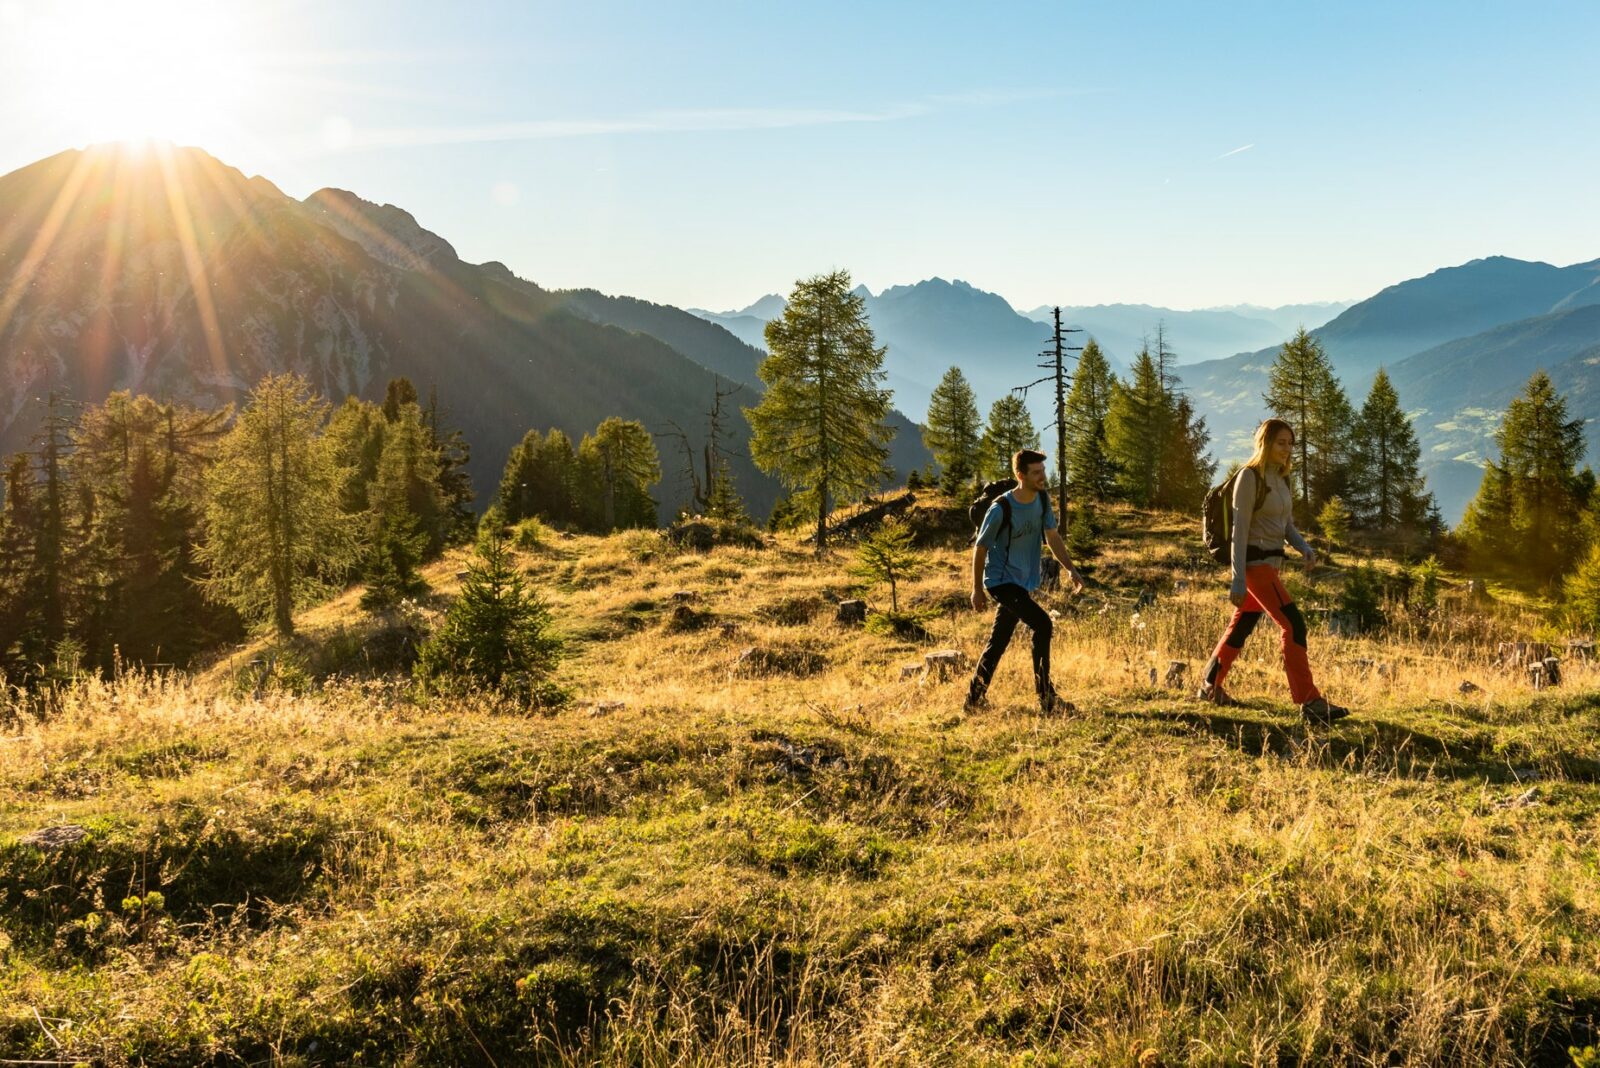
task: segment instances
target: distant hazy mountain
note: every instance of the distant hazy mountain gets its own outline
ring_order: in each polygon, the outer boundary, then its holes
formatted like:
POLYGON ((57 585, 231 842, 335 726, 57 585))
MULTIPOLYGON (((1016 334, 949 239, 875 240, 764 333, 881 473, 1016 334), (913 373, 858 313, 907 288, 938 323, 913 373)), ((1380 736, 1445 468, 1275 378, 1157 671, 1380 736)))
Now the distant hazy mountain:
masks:
MULTIPOLYGON (((1513 332, 1518 344, 1510 345, 1494 328, 1541 318, 1559 307, 1571 310, 1594 306, 1600 261, 1561 267, 1492 256, 1402 282, 1354 305, 1312 333, 1322 341, 1353 403, 1359 406, 1379 365, 1391 367, 1402 405, 1411 411, 1426 410, 1451 427, 1440 436, 1419 420, 1418 428, 1431 457, 1446 459, 1468 451, 1468 437, 1482 455, 1484 420, 1498 421, 1498 409, 1510 393, 1477 394, 1472 387, 1451 386, 1453 401, 1434 393, 1474 362, 1496 364, 1506 380, 1520 385, 1557 350, 1575 356, 1589 320, 1581 316, 1565 321, 1564 341, 1552 347, 1549 323, 1513 332), (1445 344, 1460 339, 1474 342, 1457 350, 1445 344), (1409 357, 1416 359, 1401 377, 1400 366, 1409 357), (1476 437, 1459 429, 1477 424, 1476 437)), ((1243 456, 1251 433, 1264 414, 1263 395, 1277 346, 1183 368, 1184 381, 1214 432, 1213 453, 1224 458, 1243 456)), ((1477 483, 1463 471, 1435 465, 1433 486, 1448 521, 1456 521, 1477 483)), ((1573 382, 1583 379, 1582 363, 1574 368, 1573 382)))
POLYGON ((1454 340, 1404 359, 1388 370, 1398 392, 1413 417, 1424 451, 1425 471, 1449 518, 1456 519, 1481 482, 1483 460, 1498 455, 1493 440, 1505 407, 1537 369, 1549 373, 1556 388, 1567 396, 1570 416, 1587 420, 1588 462, 1600 467, 1600 304, 1587 304, 1499 326, 1473 336, 1454 340))
MULTIPOLYGON (((950 366, 959 365, 973 385, 983 408, 1012 388, 1039 377, 1035 365, 1048 333, 1040 324, 1016 312, 1002 297, 962 282, 934 278, 911 285, 893 286, 874 296, 864 285, 856 289, 864 298, 871 325, 880 343, 887 346, 886 369, 897 407, 918 419, 924 416, 932 389, 950 366)), ((782 312, 783 298, 770 294, 745 309, 728 313, 695 312, 753 345, 764 348, 763 333, 767 319, 782 312)), ((1044 415, 1042 404, 1034 414, 1044 415)))
MULTIPOLYGON (((1165 326, 1168 347, 1175 353, 1180 365, 1226 356, 1244 350, 1281 342, 1285 332, 1269 321, 1224 311, 1183 311, 1146 305, 1113 304, 1062 308, 1064 322, 1085 332, 1081 336, 1092 336, 1118 367, 1127 368, 1147 337, 1153 344, 1158 326, 1165 326)), ((1051 322, 1053 309, 1043 306, 1027 314, 1043 323, 1051 322)))
MULTIPOLYGON (((639 419, 654 431, 673 420, 693 432, 712 397, 717 374, 747 382, 760 355, 709 324, 673 309, 586 292, 550 293, 496 263, 470 264, 403 210, 328 188, 296 202, 263 178, 249 178, 194 148, 142 156, 111 146, 63 153, 0 177, 0 452, 25 447, 41 415, 40 397, 52 388, 87 402, 123 387, 207 406, 241 399, 262 375, 296 370, 335 401, 350 393, 378 399, 391 376, 408 375, 423 391, 436 382, 448 419, 465 431, 472 447, 471 475, 482 499, 493 492, 507 452, 528 428, 558 426, 576 438, 610 414, 639 419)), ((755 512, 765 512, 780 488, 752 466, 747 453, 748 428, 737 418, 732 421, 734 476, 755 512)), ((896 455, 904 469, 927 461, 915 430, 902 420, 896 455)), ((682 491, 670 475, 658 494, 669 510, 682 491)))
POLYGON ((1356 301, 1330 301, 1286 305, 1275 307, 1269 307, 1252 304, 1240 304, 1215 307, 1203 310, 1234 313, 1246 318, 1266 321, 1286 335, 1292 334, 1301 327, 1312 330, 1328 322, 1353 305, 1356 301))

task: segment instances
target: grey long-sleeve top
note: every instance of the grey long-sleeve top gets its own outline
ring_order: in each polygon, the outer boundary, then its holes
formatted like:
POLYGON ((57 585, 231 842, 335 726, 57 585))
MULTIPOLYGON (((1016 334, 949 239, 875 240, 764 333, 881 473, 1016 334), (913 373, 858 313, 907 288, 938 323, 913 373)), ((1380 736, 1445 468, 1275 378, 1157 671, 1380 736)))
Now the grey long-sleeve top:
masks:
POLYGON ((1285 540, 1303 555, 1310 556, 1311 548, 1294 525, 1292 489, 1274 465, 1267 465, 1266 478, 1267 493, 1260 509, 1254 508, 1257 491, 1257 472, 1252 468, 1243 468, 1235 481, 1232 504, 1234 517, 1232 545, 1232 594, 1241 596, 1246 590, 1245 573, 1248 546, 1254 546, 1264 557, 1253 562, 1279 564, 1284 556, 1285 540))

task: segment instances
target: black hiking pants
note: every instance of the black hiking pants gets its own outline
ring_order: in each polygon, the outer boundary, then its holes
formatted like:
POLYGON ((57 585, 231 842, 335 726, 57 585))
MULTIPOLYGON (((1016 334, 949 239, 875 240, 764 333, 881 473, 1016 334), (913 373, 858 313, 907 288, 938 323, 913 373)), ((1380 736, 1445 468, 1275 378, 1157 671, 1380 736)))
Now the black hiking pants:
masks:
POLYGON ((989 595, 998 605, 988 642, 980 657, 969 690, 969 700, 981 700, 986 693, 1001 657, 1008 646, 1019 622, 1027 625, 1032 634, 1032 659, 1036 691, 1042 696, 1050 691, 1050 645, 1054 623, 1048 613, 1034 601, 1026 588, 1016 584, 1002 584, 986 589, 989 595))

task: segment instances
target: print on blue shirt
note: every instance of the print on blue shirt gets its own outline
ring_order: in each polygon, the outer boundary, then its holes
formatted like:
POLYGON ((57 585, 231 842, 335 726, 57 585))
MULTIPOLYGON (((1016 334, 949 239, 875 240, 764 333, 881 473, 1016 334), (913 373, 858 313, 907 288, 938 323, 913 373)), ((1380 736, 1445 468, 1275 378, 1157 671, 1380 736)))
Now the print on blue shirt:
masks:
POLYGON ((1010 501, 1011 515, 1008 544, 996 545, 1004 519, 1003 509, 998 498, 989 508, 979 529, 977 541, 989 550, 984 568, 984 584, 986 588, 1006 584, 1017 584, 1030 591, 1037 590, 1041 581, 1042 540, 1044 531, 1057 529, 1055 510, 1047 506, 1044 494, 1037 494, 1033 502, 1023 505, 1016 501, 1012 491, 1002 495, 1010 501))

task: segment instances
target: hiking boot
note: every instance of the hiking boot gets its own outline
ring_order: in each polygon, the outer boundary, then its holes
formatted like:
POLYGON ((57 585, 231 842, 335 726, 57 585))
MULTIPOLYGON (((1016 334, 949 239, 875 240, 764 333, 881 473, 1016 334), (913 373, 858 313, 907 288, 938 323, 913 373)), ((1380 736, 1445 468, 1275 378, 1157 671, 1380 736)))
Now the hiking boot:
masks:
POLYGON ((976 694, 969 692, 963 703, 962 709, 963 713, 971 714, 989 709, 989 703, 985 694, 980 693, 976 694))
POLYGON ((1213 704, 1219 707, 1236 707, 1240 705, 1239 701, 1233 698, 1218 684, 1208 684, 1200 687, 1195 695, 1198 700, 1213 704))
POLYGON ((1320 696, 1300 706, 1302 717, 1309 723, 1316 725, 1328 725, 1349 715, 1350 709, 1332 703, 1320 696))
POLYGON ((1039 693, 1040 714, 1045 716, 1070 714, 1076 711, 1075 705, 1060 697, 1052 686, 1039 693))

